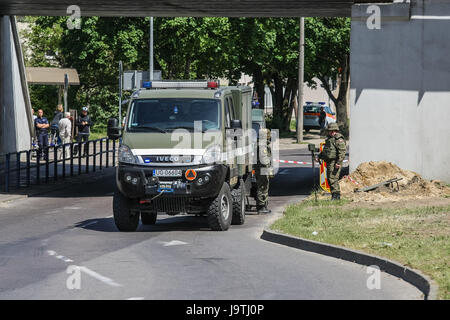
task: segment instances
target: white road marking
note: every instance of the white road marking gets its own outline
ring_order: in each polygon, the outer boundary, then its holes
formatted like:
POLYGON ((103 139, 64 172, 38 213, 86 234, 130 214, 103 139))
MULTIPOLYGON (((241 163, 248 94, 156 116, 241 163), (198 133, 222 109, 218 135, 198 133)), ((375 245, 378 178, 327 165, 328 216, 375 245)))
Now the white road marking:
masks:
MULTIPOLYGON (((102 275, 84 266, 77 266, 79 269, 94 278, 104 283, 114 287, 121 287, 122 285, 109 278, 102 275)), ((73 260, 66 257, 62 255, 58 255, 55 251, 51 250, 47 250, 48 255, 50 256, 54 256, 58 259, 68 263, 69 262, 74 262, 73 260)))
POLYGON ((72 206, 73 207, 64 207, 61 209, 66 210, 77 210, 84 209, 80 207, 76 207, 72 206))
POLYGON ((127 300, 144 300, 144 297, 130 297, 132 298, 128 298, 127 300))
POLYGON ((424 20, 450 20, 450 16, 435 16, 417 15, 413 15, 412 14, 411 19, 424 20))
POLYGON ((114 287, 121 287, 122 285, 109 278, 102 275, 84 266, 79 266, 80 270, 85 272, 85 273, 98 280, 104 283, 114 287))
POLYGON ((114 216, 112 215, 108 216, 104 218, 112 218, 114 216))
POLYGON ((43 213, 46 215, 55 214, 60 212, 59 208, 58 210, 53 210, 43 213))
POLYGON ((169 242, 160 242, 162 243, 164 247, 180 245, 184 245, 188 244, 188 243, 181 241, 175 240, 173 240, 169 242))

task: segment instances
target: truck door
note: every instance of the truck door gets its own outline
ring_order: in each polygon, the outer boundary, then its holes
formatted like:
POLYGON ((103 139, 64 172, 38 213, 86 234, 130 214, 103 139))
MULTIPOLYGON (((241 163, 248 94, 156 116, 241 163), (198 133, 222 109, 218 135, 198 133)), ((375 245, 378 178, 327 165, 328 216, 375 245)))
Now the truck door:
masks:
POLYGON ((237 183, 238 170, 235 153, 233 151, 237 151, 237 137, 234 136, 231 140, 228 136, 233 133, 231 129, 231 120, 235 119, 235 115, 234 110, 232 96, 225 97, 225 118, 226 138, 227 136, 226 143, 227 143, 226 147, 228 158, 228 163, 230 170, 230 185, 233 185, 237 183))

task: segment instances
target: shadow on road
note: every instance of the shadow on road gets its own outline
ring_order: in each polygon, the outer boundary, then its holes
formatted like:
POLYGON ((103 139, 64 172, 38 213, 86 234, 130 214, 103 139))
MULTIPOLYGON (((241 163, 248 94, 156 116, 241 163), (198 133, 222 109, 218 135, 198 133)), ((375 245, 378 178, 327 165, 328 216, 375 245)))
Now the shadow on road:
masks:
MULTIPOLYGON (((185 215, 175 216, 169 216, 162 214, 160 214, 155 225, 146 225, 140 224, 136 232, 160 232, 183 231, 211 231, 206 219, 206 217, 185 215)), ((119 232, 114 222, 114 219, 112 218, 90 219, 81 221, 75 224, 72 228, 79 228, 87 230, 102 232, 119 232)), ((258 214, 254 212, 247 212, 246 216, 258 216, 258 214)), ((232 228, 236 228, 241 226, 233 225, 232 228)))
MULTIPOLYGON (((187 216, 182 216, 168 217, 164 215, 160 215, 155 225, 146 225, 140 224, 136 232, 159 232, 182 231, 211 231, 205 217, 187 216)), ((115 225, 113 218, 102 218, 100 219, 91 219, 78 222, 74 227, 93 231, 104 232, 120 232, 115 225)))
MULTIPOLYGON (((274 178, 270 180, 269 197, 286 196, 305 195, 309 195, 311 190, 313 186, 312 180, 313 174, 312 168, 296 167, 280 167, 277 173, 274 178)), ((318 169, 316 168, 317 178, 318 176, 318 169)))

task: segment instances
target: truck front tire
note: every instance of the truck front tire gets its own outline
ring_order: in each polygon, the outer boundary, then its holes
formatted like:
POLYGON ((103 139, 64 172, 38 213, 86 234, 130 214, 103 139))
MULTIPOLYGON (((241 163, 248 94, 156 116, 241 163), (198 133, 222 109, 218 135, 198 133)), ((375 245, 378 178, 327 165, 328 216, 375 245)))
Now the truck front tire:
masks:
POLYGON ((234 225, 243 225, 245 221, 245 201, 246 193, 244 181, 243 179, 240 179, 239 183, 239 187, 232 190, 233 206, 233 211, 232 222, 230 222, 234 225))
POLYGON ((142 224, 147 225, 153 225, 156 223, 157 217, 157 212, 141 212, 141 220, 142 224))
POLYGON ((208 207, 207 216, 208 223, 212 230, 217 231, 226 231, 230 226, 233 214, 233 201, 231 193, 230 188, 227 182, 224 183, 218 195, 212 202, 208 207))
POLYGON ((131 232, 136 231, 139 223, 139 212, 132 212, 130 209, 130 205, 129 201, 120 191, 116 190, 113 197, 113 211, 114 219, 116 226, 120 231, 131 232))

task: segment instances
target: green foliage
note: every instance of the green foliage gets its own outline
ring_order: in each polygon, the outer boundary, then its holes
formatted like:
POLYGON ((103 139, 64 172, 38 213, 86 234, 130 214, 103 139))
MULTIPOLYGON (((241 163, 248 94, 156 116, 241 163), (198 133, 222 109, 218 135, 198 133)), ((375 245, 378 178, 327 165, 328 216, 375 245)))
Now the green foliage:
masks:
POLYGON ((53 119, 54 113, 56 109, 56 105, 55 101, 58 101, 57 93, 58 93, 54 86, 32 85, 30 87, 30 97, 31 103, 36 115, 38 110, 41 109, 44 111, 44 116, 51 120, 53 119))
MULTIPOLYGON (((227 78, 235 84, 243 73, 252 75, 262 103, 265 84, 270 87, 274 97, 274 119, 272 127, 289 130, 290 116, 298 85, 298 53, 299 19, 291 18, 282 19, 256 18, 155 18, 154 22, 155 68, 162 70, 163 79, 227 78)), ((124 70, 148 70, 149 62, 148 48, 149 30, 149 18, 133 18, 125 17, 113 18, 83 17, 80 29, 68 30, 66 17, 24 17, 23 20, 32 23, 32 31, 25 35, 27 42, 26 48, 32 55, 26 60, 27 66, 56 66, 77 69, 80 79, 80 87, 72 86, 69 91, 69 107, 79 109, 83 106, 88 105, 96 126, 104 127, 108 118, 118 114, 118 62, 123 60, 124 70)), ((348 53, 350 23, 348 19, 310 18, 306 20, 306 72, 305 79, 309 80, 316 76, 334 76, 341 65, 343 53, 348 53)), ((53 109, 57 102, 57 88, 41 88, 32 85, 31 92, 33 104, 53 109)))
POLYGON ((312 80, 315 77, 322 78, 326 76, 336 81, 339 72, 339 68, 344 68, 345 60, 350 52, 350 18, 305 18, 305 80, 312 86, 317 86, 317 83, 312 80))

